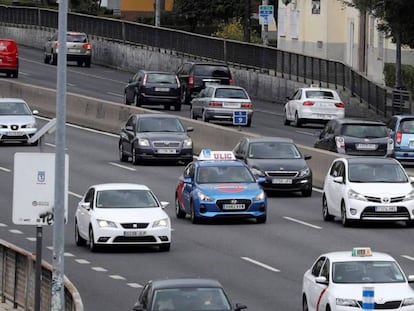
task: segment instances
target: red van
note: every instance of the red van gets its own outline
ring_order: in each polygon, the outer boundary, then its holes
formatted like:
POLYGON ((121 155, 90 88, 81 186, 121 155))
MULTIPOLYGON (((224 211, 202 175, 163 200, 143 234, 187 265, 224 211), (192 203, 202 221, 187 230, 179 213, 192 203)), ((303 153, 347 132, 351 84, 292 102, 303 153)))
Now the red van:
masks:
POLYGON ((7 39, 0 39, 0 73, 5 73, 9 77, 18 78, 19 63, 18 58, 18 51, 17 44, 15 40, 7 39))

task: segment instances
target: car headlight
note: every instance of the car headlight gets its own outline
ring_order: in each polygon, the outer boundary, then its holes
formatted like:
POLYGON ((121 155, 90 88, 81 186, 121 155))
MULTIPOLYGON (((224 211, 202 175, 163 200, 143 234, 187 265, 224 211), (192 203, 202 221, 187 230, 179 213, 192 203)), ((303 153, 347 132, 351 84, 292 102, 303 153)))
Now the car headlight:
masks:
POLYGON ((357 307, 358 307, 358 304, 356 300, 352 299, 340 298, 336 298, 336 305, 340 306, 357 307))
POLYGON ((138 138, 138 145, 141 146, 147 147, 150 146, 149 140, 148 139, 144 139, 140 138, 139 140, 138 138))
POLYGON ((183 142, 183 147, 186 148, 191 148, 192 146, 192 139, 185 139, 183 142))
POLYGON ((351 189, 348 191, 348 195, 349 199, 361 200, 362 201, 367 201, 366 197, 359 193, 351 189))
POLYGON ((200 201, 204 201, 213 202, 214 200, 208 196, 204 194, 200 191, 197 191, 196 194, 198 198, 200 201))
POLYGON ((36 128, 36 123, 29 123, 28 125, 27 123, 25 127, 28 128, 36 128))
POLYGON ((308 168, 303 169, 299 172, 299 176, 297 177, 301 177, 308 176, 310 173, 310 168, 306 167, 308 168))
POLYGON ((265 192, 262 190, 262 191, 252 199, 255 201, 261 201, 265 199, 265 192))
POLYGON ((110 221, 106 220, 98 219, 96 220, 99 227, 104 228, 109 227, 116 228, 117 226, 115 222, 110 221))
POLYGON ((154 229, 156 227, 167 227, 169 226, 169 222, 168 218, 163 218, 165 219, 159 219, 161 220, 154 221, 153 225, 154 229))
POLYGON ((259 177, 264 177, 266 176, 265 173, 260 170, 256 168, 251 168, 251 172, 252 172, 254 176, 259 177))
POLYGON ((403 299, 402 306, 401 304, 402 308, 404 306, 410 306, 414 305, 414 297, 411 297, 403 299))
POLYGON ((414 200, 414 189, 404 197, 403 201, 407 201, 414 200))

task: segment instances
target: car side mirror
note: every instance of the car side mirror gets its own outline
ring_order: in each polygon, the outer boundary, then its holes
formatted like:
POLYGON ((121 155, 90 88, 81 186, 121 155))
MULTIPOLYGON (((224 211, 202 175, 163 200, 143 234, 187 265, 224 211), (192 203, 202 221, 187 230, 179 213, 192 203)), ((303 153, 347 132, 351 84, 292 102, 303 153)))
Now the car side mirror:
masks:
POLYGON ((266 178, 262 176, 260 176, 256 177, 256 179, 257 183, 262 184, 266 181, 266 178))
POLYGON ((413 176, 409 176, 411 184, 412 183, 414 183, 414 177, 413 176))
POLYGON ((408 275, 407 277, 408 283, 414 283, 414 275, 408 275))
POLYGON ((135 305, 132 310, 135 311, 144 311, 144 309, 143 305, 135 305))
POLYGON ((40 112, 38 110, 34 110, 33 109, 32 114, 36 115, 40 112))
POLYGON ((188 127, 186 130, 186 132, 193 132, 194 130, 194 128, 192 127, 188 127))
POLYGON ((242 309, 247 309, 247 306, 243 304, 239 303, 236 303, 235 306, 235 311, 244 310, 242 309))
POLYGON ((337 176, 333 178, 333 181, 337 183, 341 183, 341 185, 344 181, 343 176, 337 176))
POLYGON ((161 204, 161 208, 163 208, 163 209, 167 207, 169 204, 170 203, 166 201, 162 201, 160 202, 161 204))
POLYGON ((309 160, 313 157, 310 155, 304 155, 304 159, 307 160, 309 160))
POLYGON ((190 177, 184 177, 183 180, 184 183, 192 183, 192 178, 190 177))
POLYGON ((133 126, 129 125, 127 126, 125 126, 125 130, 129 131, 133 131, 133 126))
POLYGON ((90 210, 90 202, 82 202, 80 205, 81 207, 85 209, 90 210))
POLYGON ((323 284, 328 285, 328 281, 326 277, 324 276, 319 276, 315 278, 315 282, 319 284, 323 284))

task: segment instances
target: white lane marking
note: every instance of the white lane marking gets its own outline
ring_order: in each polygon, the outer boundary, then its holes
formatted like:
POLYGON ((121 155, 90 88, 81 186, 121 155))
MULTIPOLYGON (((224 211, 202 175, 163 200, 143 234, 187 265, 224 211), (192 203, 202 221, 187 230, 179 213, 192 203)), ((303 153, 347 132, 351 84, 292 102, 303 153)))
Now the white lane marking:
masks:
POLYGON ((26 239, 32 242, 36 241, 36 237, 27 237, 26 239))
POLYGON ((90 264, 90 262, 88 260, 84 259, 76 259, 74 260, 80 264, 90 264))
POLYGON ((48 248, 46 249, 53 251, 53 246, 49 246, 45 248, 48 248))
POLYGON ((11 172, 12 171, 8 169, 3 167, 0 167, 0 170, 7 172, 11 172))
POLYGON ((109 277, 113 279, 120 280, 126 280, 126 278, 122 276, 118 275, 110 275, 109 277))
POLYGON ((136 171, 136 169, 126 166, 118 164, 118 163, 113 162, 109 162, 109 164, 110 164, 117 167, 128 170, 132 171, 136 171))
POLYGON ((64 252, 64 256, 67 257, 75 257, 75 255, 73 254, 68 252, 64 252))
POLYGON ((406 255, 402 255, 400 256, 409 260, 414 261, 414 257, 413 257, 406 255))
POLYGON ((83 196, 84 195, 80 195, 70 191, 68 191, 69 194, 78 198, 82 198, 83 196))
POLYGON ((124 95, 122 94, 110 92, 105 92, 109 95, 111 95, 119 97, 124 97, 124 95))
POLYGON ((295 131, 298 133, 307 135, 311 136, 315 136, 315 133, 302 131, 295 131))
POLYGON ((92 267, 92 270, 99 272, 107 272, 108 270, 102 267, 92 267))
POLYGON ((127 283, 127 285, 133 288, 142 288, 143 286, 137 283, 127 283))
POLYGON ((2 223, 0 223, 0 227, 7 227, 9 225, 2 223))
POLYGON ((49 143, 44 143, 44 145, 48 145, 47 146, 55 148, 57 146, 55 144, 49 143))
POLYGON ((271 271, 275 272, 279 272, 281 271, 277 269, 265 264, 255 260, 248 257, 241 257, 241 259, 242 259, 249 262, 254 264, 271 271))
POLYGON ((323 189, 316 188, 312 188, 312 190, 320 193, 323 193, 323 189))
POLYGON ((23 234, 23 232, 17 229, 10 229, 9 232, 16 234, 23 234))
MULTIPOLYGON (((25 72, 23 72, 19 70, 19 75, 28 76, 29 76, 29 74, 25 72)), ((19 56, 19 58, 20 58, 20 57, 19 56)))
POLYGON ((317 229, 322 229, 322 227, 314 225, 311 224, 297 219, 286 216, 282 217, 293 222, 299 223, 304 225, 307 226, 317 229))
POLYGON ((283 116, 283 113, 278 113, 271 111, 259 109, 255 109, 255 112, 258 112, 266 114, 270 114, 274 115, 283 116))
POLYGON ((72 87, 77 85, 71 83, 67 83, 67 86, 72 86, 72 87))

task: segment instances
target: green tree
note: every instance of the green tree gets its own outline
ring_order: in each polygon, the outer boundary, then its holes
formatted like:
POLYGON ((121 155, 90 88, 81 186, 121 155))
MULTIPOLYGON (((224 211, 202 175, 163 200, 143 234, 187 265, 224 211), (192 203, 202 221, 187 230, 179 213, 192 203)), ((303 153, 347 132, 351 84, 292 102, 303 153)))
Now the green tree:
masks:
MULTIPOLYGON (((212 34, 212 36, 220 38, 234 40, 239 41, 243 41, 244 39, 244 35, 243 26, 240 18, 233 18, 232 20, 227 23, 222 22, 224 23, 219 24, 218 30, 212 34)), ((251 31, 251 42, 259 44, 261 43, 261 39, 255 31, 251 31)))

